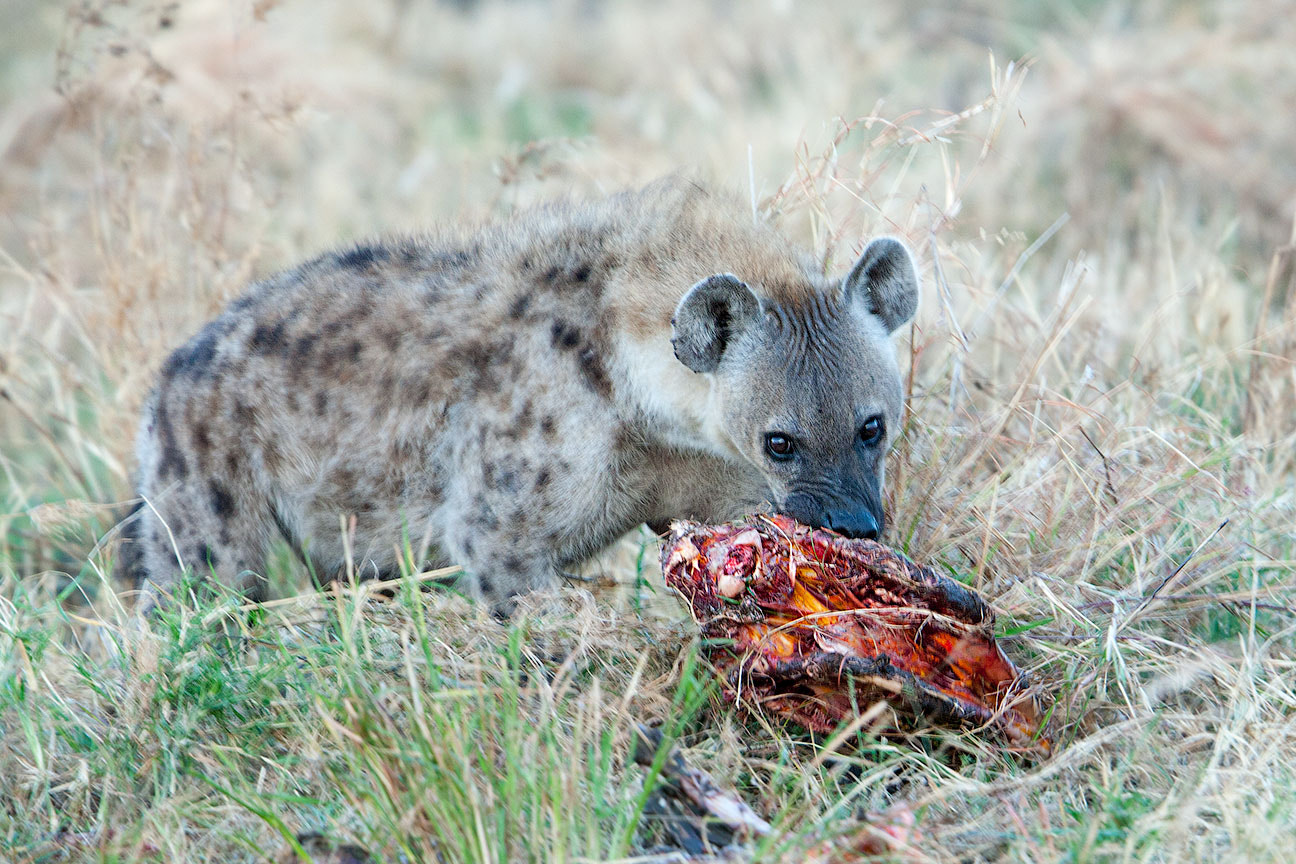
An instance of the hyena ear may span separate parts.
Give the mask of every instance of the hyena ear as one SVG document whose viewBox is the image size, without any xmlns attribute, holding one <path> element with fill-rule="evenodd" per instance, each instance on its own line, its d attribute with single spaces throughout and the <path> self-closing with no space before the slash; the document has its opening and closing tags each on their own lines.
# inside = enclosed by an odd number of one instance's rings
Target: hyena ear
<svg viewBox="0 0 1296 864">
<path fill-rule="evenodd" d="M 761 314 L 761 302 L 747 285 L 731 274 L 717 274 L 698 282 L 681 299 L 672 318 L 672 344 L 675 355 L 684 365 L 696 372 L 714 372 L 727 346 L 734 337 Z"/>
<path fill-rule="evenodd" d="M 919 284 L 913 257 L 906 245 L 895 238 L 883 237 L 871 242 L 843 281 L 843 295 L 847 303 L 864 302 L 869 311 L 878 316 L 890 333 L 914 317 L 918 303 Z"/>
</svg>

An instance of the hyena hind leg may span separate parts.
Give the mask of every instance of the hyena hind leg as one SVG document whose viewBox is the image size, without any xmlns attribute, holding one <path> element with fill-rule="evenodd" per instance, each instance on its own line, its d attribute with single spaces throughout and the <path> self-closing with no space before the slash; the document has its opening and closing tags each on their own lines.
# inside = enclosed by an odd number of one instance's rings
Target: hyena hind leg
<svg viewBox="0 0 1296 864">
<path fill-rule="evenodd" d="M 274 521 L 266 500 L 245 490 L 227 487 L 215 480 L 184 481 L 169 487 L 157 498 L 146 496 L 134 517 L 138 523 L 130 533 L 138 547 L 135 556 L 139 570 L 135 575 L 140 591 L 137 610 L 144 615 L 171 599 L 182 586 L 186 570 L 192 573 L 197 583 L 212 579 L 217 585 L 238 591 L 254 601 L 262 598 L 265 590 L 264 566 Z"/>
</svg>

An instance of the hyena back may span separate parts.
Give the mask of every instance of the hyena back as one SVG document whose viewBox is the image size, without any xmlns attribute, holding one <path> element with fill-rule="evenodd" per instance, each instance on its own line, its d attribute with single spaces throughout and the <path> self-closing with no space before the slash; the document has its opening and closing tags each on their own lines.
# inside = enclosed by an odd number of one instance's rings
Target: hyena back
<svg viewBox="0 0 1296 864">
<path fill-rule="evenodd" d="M 670 180 L 590 204 L 545 206 L 471 235 L 396 239 L 323 256 L 257 284 L 168 358 L 144 407 L 138 442 L 140 505 L 126 531 L 134 545 L 121 558 L 143 585 L 145 609 L 173 590 L 186 565 L 255 596 L 271 541 L 284 536 L 322 580 L 341 574 L 352 561 L 362 575 L 393 576 L 407 542 L 429 563 L 464 563 L 474 592 L 499 605 L 521 592 L 553 585 L 559 575 L 640 522 L 658 526 L 677 516 L 720 521 L 765 505 L 849 533 L 875 533 L 881 527 L 881 461 L 900 414 L 900 386 L 888 334 L 912 314 L 917 288 L 911 257 L 897 241 L 875 241 L 846 279 L 830 279 L 738 203 L 688 181 Z M 771 435 L 792 439 L 796 459 L 771 451 Z M 867 441 L 861 423 L 886 427 Z"/>
</svg>

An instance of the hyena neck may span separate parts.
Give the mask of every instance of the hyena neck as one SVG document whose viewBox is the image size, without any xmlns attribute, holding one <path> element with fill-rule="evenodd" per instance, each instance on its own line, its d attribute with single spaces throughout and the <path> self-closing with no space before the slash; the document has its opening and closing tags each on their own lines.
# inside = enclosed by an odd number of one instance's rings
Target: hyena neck
<svg viewBox="0 0 1296 864">
<path fill-rule="evenodd" d="M 629 407 L 641 429 L 661 444 L 676 449 L 701 452 L 731 460 L 742 458 L 729 441 L 718 421 L 720 414 L 711 376 L 692 372 L 676 359 L 670 348 L 669 335 L 665 334 L 660 341 L 663 345 L 626 340 L 619 346 L 617 361 Z"/>
</svg>

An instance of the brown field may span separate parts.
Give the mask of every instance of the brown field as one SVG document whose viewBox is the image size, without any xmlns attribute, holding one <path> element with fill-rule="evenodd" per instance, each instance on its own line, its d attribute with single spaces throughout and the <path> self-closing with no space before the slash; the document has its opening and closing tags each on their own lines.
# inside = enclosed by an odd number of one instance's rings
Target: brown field
<svg viewBox="0 0 1296 864">
<path fill-rule="evenodd" d="M 734 860 L 800 861 L 814 843 L 860 830 L 859 818 L 903 803 L 918 820 L 911 860 L 1289 862 L 1296 837 L 1296 13 L 1280 0 L 942 4 L 811 2 L 294 0 L 6 0 L 0 10 L 0 862 L 267 861 L 306 831 L 361 845 L 378 861 L 655 861 L 661 831 L 640 816 L 653 781 L 628 761 L 629 724 L 658 718 L 689 759 L 732 787 L 777 830 Z M 911 398 L 907 427 L 889 465 L 890 544 L 979 588 L 997 609 L 1005 648 L 1052 702 L 1053 757 L 1028 760 L 981 736 L 868 727 L 822 740 L 739 713 L 715 696 L 690 641 L 693 626 L 655 568 L 656 546 L 636 535 L 587 569 L 596 581 L 537 602 L 507 627 L 447 591 L 420 592 L 409 578 L 389 601 L 364 588 L 319 595 L 285 554 L 272 575 L 280 599 L 250 614 L 232 597 L 140 627 L 108 574 L 115 547 L 101 541 L 129 502 L 135 412 L 161 359 L 252 279 L 362 237 L 496 215 L 557 194 L 595 195 L 682 168 L 731 187 L 838 269 L 875 233 L 903 234 L 920 254 L 926 283 L 917 321 L 898 341 Z"/>
</svg>

